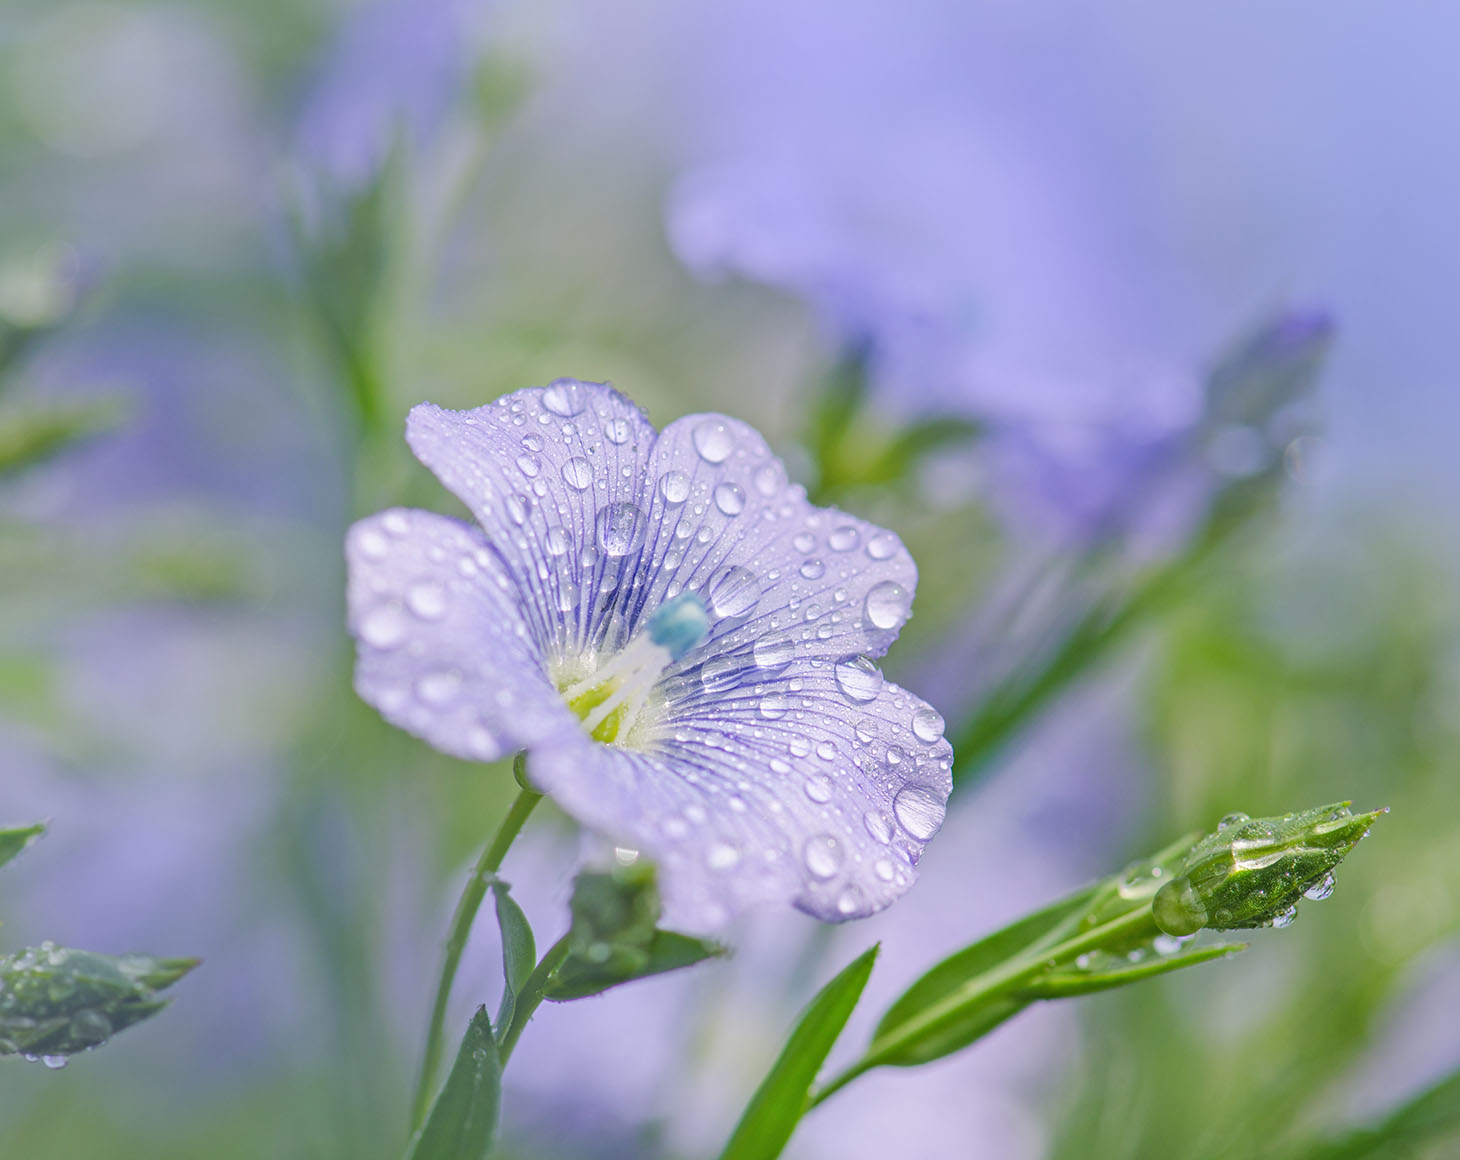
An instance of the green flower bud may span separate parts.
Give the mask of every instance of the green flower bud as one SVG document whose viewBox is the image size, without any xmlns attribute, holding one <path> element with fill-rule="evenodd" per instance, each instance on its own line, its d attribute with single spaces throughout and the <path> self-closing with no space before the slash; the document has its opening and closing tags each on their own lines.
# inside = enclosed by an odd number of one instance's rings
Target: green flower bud
<svg viewBox="0 0 1460 1160">
<path fill-rule="evenodd" d="M 116 1033 L 163 1009 L 167 1004 L 155 996 L 198 965 L 196 959 L 158 959 L 143 955 L 111 956 L 59 947 L 48 942 L 0 958 L 0 1055 L 20 1053 L 32 1057 L 44 1057 L 48 1064 L 60 1065 L 66 1056 L 101 1045 Z"/>
<path fill-rule="evenodd" d="M 1153 919 L 1164 932 L 1180 938 L 1206 928 L 1222 930 L 1268 926 L 1285 927 L 1294 920 L 1300 898 L 1323 899 L 1333 892 L 1333 871 L 1387 809 L 1354 815 L 1346 802 L 1297 813 L 1253 820 L 1244 814 L 1228 815 L 1214 832 L 1202 838 L 1185 854 L 1173 876 L 1155 894 L 1152 904 Z"/>
</svg>

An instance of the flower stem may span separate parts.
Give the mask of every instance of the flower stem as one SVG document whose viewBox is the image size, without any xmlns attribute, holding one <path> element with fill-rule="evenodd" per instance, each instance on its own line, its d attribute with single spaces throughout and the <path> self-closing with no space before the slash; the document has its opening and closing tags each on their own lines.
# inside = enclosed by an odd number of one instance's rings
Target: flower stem
<svg viewBox="0 0 1460 1160">
<path fill-rule="evenodd" d="M 453 982 L 473 923 L 490 881 L 499 869 L 508 850 L 542 795 L 524 787 L 518 795 L 473 869 L 453 916 L 445 946 L 445 955 L 432 1009 L 424 1054 L 413 1105 L 411 1127 L 413 1132 L 420 1129 L 430 1106 L 440 1062 L 446 1009 Z"/>
<path fill-rule="evenodd" d="M 501 1064 L 504 1068 L 515 1045 L 526 1025 L 542 1001 L 547 984 L 569 953 L 571 947 L 569 934 L 564 934 L 543 956 L 517 996 L 512 1018 L 509 1027 L 500 1032 L 499 1055 Z"/>
<path fill-rule="evenodd" d="M 1025 953 L 973 979 L 941 1002 L 929 1008 L 921 1017 L 906 1024 L 895 1038 L 879 1044 L 814 1093 L 808 1103 L 808 1112 L 861 1075 L 890 1060 L 903 1042 L 915 1038 L 929 1024 L 935 1023 L 954 1009 L 967 1010 L 1018 991 L 1022 985 L 1052 966 L 1075 959 L 1081 954 L 1135 937 L 1158 934 L 1149 903 L 1050 947 L 1035 946 Z"/>
</svg>

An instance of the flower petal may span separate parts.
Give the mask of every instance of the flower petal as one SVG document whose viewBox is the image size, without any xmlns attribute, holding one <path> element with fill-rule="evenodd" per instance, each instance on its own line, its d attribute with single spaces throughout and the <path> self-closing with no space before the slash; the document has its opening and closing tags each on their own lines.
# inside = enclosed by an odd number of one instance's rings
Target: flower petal
<svg viewBox="0 0 1460 1160">
<path fill-rule="evenodd" d="M 675 718 L 673 734 L 648 753 L 595 744 L 578 730 L 534 749 L 528 770 L 535 781 L 577 820 L 653 857 L 664 869 L 662 881 L 669 920 L 690 929 L 712 929 L 748 905 L 787 900 L 816 917 L 833 921 L 866 916 L 888 905 L 910 887 L 924 845 L 940 827 L 951 786 L 951 749 L 942 737 L 942 719 L 929 705 L 877 675 L 875 691 L 866 682 L 849 699 L 832 662 L 806 658 L 775 683 L 743 687 L 699 714 Z"/>
<path fill-rule="evenodd" d="M 648 523 L 639 503 L 645 468 L 656 432 L 636 405 L 608 385 L 562 378 L 544 388 L 529 388 L 470 411 L 449 411 L 427 403 L 411 409 L 406 438 L 417 457 L 474 512 L 503 565 L 521 587 L 529 627 L 546 654 L 579 653 L 605 644 L 605 635 L 621 629 L 611 615 L 619 597 L 618 589 L 632 579 Z"/>
<path fill-rule="evenodd" d="M 355 523 L 347 538 L 349 624 L 359 646 L 355 682 L 359 695 L 390 721 L 448 753 L 473 760 L 492 761 L 576 722 L 549 681 L 541 649 L 528 630 L 520 597 L 481 533 L 454 520 L 424 511 L 393 509 Z"/>
<path fill-rule="evenodd" d="M 665 674 L 676 698 L 716 702 L 730 672 L 763 677 L 782 671 L 794 659 L 883 656 L 909 615 L 917 578 L 916 567 L 900 540 L 890 532 L 837 510 L 815 508 L 753 428 L 723 415 L 688 416 L 665 428 L 650 457 L 649 540 L 646 545 L 644 606 L 652 608 L 684 589 L 703 595 L 713 624 L 709 638 Z"/>
</svg>

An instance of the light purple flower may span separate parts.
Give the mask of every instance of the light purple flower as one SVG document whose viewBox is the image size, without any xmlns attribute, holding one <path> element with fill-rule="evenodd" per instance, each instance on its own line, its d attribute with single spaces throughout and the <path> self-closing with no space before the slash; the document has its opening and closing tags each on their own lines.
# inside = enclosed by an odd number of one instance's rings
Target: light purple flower
<svg viewBox="0 0 1460 1160">
<path fill-rule="evenodd" d="M 889 904 L 911 885 L 919 855 L 942 823 L 953 757 L 936 710 L 883 678 L 876 665 L 909 615 L 917 570 L 897 536 L 840 512 L 811 506 L 754 429 L 722 415 L 689 415 L 657 434 L 636 405 L 606 385 L 563 379 L 464 413 L 422 404 L 411 411 L 406 436 L 415 454 L 473 511 L 481 528 L 422 511 L 392 510 L 359 522 L 348 535 L 350 627 L 360 643 L 356 690 L 390 720 L 451 754 L 487 762 L 526 749 L 530 779 L 582 824 L 659 862 L 668 919 L 688 928 L 716 927 L 746 905 L 784 900 L 828 921 L 865 916 Z"/>
</svg>

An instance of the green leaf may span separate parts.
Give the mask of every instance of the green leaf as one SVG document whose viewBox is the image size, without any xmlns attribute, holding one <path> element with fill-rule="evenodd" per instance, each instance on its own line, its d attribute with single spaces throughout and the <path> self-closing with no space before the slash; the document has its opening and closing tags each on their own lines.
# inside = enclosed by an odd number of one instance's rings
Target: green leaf
<svg viewBox="0 0 1460 1160">
<path fill-rule="evenodd" d="M 656 929 L 647 946 L 631 963 L 611 961 L 600 966 L 580 958 L 571 958 L 563 964 L 545 990 L 544 997 L 551 1001 L 568 1001 L 598 994 L 614 986 L 690 966 L 727 954 L 727 949 L 722 945 L 676 932 Z"/>
<path fill-rule="evenodd" d="M 877 957 L 880 944 L 869 949 L 838 974 L 809 1002 L 775 1064 L 752 1098 L 723 1153 L 720 1160 L 772 1160 L 781 1153 L 806 1109 L 811 1086 L 860 998 Z"/>
<path fill-rule="evenodd" d="M 496 1021 L 497 1027 L 504 1028 L 510 1025 L 517 994 L 533 971 L 537 959 L 533 931 L 523 911 L 510 894 L 508 883 L 495 879 L 492 883 L 497 918 L 502 940 L 504 979 L 504 990 Z"/>
<path fill-rule="evenodd" d="M 1135 964 L 1123 957 L 1103 955 L 1092 957 L 1090 967 L 1086 969 L 1053 971 L 1042 974 L 1018 990 L 1017 995 L 1024 1000 L 1043 1000 L 1077 997 L 1119 987 L 1232 955 L 1246 949 L 1246 944 L 1224 943 L 1196 948 L 1169 955 L 1153 955 Z"/>
<path fill-rule="evenodd" d="M 893 1066 L 910 1066 L 925 1063 L 961 1049 L 1025 1008 L 1031 1000 L 1014 997 L 1000 998 L 966 1010 L 954 1010 L 927 1027 L 912 1041 L 882 1053 L 910 1024 L 972 982 L 1024 954 L 1076 920 L 1095 903 L 1104 886 L 1098 882 L 1013 923 L 946 958 L 922 976 L 892 1004 L 877 1026 L 867 1054 Z"/>
<path fill-rule="evenodd" d="M 478 1008 L 469 1025 L 450 1073 L 409 1153 L 408 1160 L 478 1160 L 488 1154 L 497 1122 L 500 1103 L 501 1065 L 490 1019 L 484 1006 Z"/>
<path fill-rule="evenodd" d="M 26 849 L 44 833 L 46 828 L 45 823 L 36 823 L 29 826 L 0 830 L 0 866 L 4 866 Z"/>
<path fill-rule="evenodd" d="M 1381 1122 L 1336 1139 L 1324 1141 L 1297 1151 L 1298 1160 L 1412 1160 L 1419 1157 L 1453 1156 L 1460 1152 L 1460 1070 L 1451 1074 L 1392 1113 Z"/>
<path fill-rule="evenodd" d="M 78 402 L 14 405 L 0 411 L 0 477 L 17 473 L 51 458 L 76 443 L 116 427 L 125 418 L 126 408 L 118 398 L 99 398 Z"/>
<path fill-rule="evenodd" d="M 29 1055 L 65 1056 L 101 1045 L 116 1033 L 161 1010 L 167 1003 L 155 997 L 199 964 L 197 959 L 160 959 L 138 954 L 113 956 L 43 944 L 0 958 L 0 1054 L 23 1053 Z"/>
</svg>

